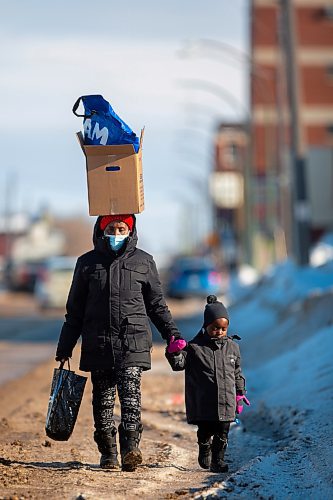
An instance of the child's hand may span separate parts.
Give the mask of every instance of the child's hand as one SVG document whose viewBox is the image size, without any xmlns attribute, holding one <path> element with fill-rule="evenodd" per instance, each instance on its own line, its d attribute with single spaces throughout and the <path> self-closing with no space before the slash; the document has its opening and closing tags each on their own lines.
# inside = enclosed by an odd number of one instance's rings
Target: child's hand
<svg viewBox="0 0 333 500">
<path fill-rule="evenodd" d="M 250 402 L 249 401 L 246 397 L 245 395 L 236 395 L 236 412 L 237 414 L 241 414 L 243 410 L 243 401 L 244 401 L 246 405 L 250 406 Z"/>
<path fill-rule="evenodd" d="M 185 340 L 180 338 L 176 340 L 174 336 L 172 336 L 168 345 L 167 350 L 168 353 L 176 353 L 182 350 L 186 347 L 187 344 Z"/>
</svg>

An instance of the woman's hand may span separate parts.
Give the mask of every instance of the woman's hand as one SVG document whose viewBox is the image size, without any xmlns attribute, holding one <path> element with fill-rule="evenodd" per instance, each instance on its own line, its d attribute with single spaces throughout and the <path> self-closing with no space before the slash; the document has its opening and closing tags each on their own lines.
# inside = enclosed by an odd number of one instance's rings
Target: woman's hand
<svg viewBox="0 0 333 500">
<path fill-rule="evenodd" d="M 55 359 L 57 362 L 64 363 L 67 361 L 68 361 L 69 357 L 65 357 L 61 358 L 60 357 L 56 357 Z"/>
</svg>

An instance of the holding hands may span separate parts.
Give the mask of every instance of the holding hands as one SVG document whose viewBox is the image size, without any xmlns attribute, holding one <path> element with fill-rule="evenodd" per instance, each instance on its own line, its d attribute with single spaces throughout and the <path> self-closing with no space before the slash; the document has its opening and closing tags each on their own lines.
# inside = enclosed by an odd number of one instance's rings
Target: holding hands
<svg viewBox="0 0 333 500">
<path fill-rule="evenodd" d="M 182 350 L 186 347 L 187 344 L 185 340 L 180 338 L 176 340 L 174 336 L 171 336 L 167 349 L 167 352 L 173 354 L 171 353 L 176 353 Z"/>
</svg>

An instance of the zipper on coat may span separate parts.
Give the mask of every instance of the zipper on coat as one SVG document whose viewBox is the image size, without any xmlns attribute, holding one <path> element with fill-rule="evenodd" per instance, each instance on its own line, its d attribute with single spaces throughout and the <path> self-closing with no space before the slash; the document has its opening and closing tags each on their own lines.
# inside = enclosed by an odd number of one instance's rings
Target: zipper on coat
<svg viewBox="0 0 333 500">
<path fill-rule="evenodd" d="M 112 325 L 112 291 L 111 278 L 111 274 L 112 262 L 109 268 L 109 319 L 110 339 L 110 344 L 112 352 L 113 362 L 114 367 L 115 365 L 115 359 L 113 342 Z"/>
<path fill-rule="evenodd" d="M 218 414 L 218 418 L 220 418 L 220 411 L 219 409 L 220 405 L 220 387 L 219 382 L 218 371 L 217 354 L 219 351 L 219 349 L 213 349 L 214 363 L 214 370 L 217 387 L 217 400 Z"/>
<path fill-rule="evenodd" d="M 222 351 L 226 344 L 222 344 L 221 347 L 221 356 L 223 364 L 223 372 L 224 380 L 225 398 L 225 412 L 227 412 L 226 406 L 227 404 L 227 396 L 226 383 L 227 383 L 226 379 L 225 362 L 224 355 L 223 357 Z"/>
<path fill-rule="evenodd" d="M 215 350 L 214 349 L 214 354 L 215 370 L 216 372 L 216 354 L 217 352 L 221 359 L 223 374 L 224 382 L 224 386 L 225 398 L 224 403 L 225 413 L 226 411 L 227 394 L 226 389 L 226 376 L 224 358 L 223 353 L 222 351 L 225 345 L 226 344 L 222 344 L 222 345 Z M 218 413 L 219 421 L 221 417 L 222 418 L 220 415 L 219 394 L 219 386 L 217 372 L 216 373 L 216 377 L 218 388 Z"/>
</svg>

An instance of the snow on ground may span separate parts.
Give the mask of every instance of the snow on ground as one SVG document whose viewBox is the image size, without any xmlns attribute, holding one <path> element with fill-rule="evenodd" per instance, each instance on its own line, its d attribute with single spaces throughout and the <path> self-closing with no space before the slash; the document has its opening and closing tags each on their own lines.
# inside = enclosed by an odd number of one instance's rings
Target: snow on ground
<svg viewBox="0 0 333 500">
<path fill-rule="evenodd" d="M 320 500 L 333 499 L 333 396 L 332 392 L 333 372 L 333 265 L 330 261 L 319 267 L 298 268 L 289 260 L 278 265 L 255 284 L 250 285 L 238 295 L 234 294 L 234 304 L 229 307 L 231 318 L 230 333 L 238 333 L 242 338 L 240 343 L 251 408 L 245 408 L 242 417 L 242 427 L 231 433 L 229 447 L 226 457 L 230 459 L 230 473 L 221 483 L 199 494 L 196 498 L 258 498 L 269 499 L 302 498 Z"/>
<path fill-rule="evenodd" d="M 315 245 L 310 254 L 310 264 L 313 266 L 320 266 L 333 259 L 333 233 L 326 233 L 316 245 Z"/>
</svg>

